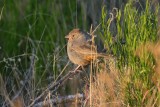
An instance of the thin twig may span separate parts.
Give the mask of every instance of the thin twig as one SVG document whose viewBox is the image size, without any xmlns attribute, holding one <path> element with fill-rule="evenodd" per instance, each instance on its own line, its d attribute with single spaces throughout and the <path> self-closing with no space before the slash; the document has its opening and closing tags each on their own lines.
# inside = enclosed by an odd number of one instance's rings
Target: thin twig
<svg viewBox="0 0 160 107">
<path fill-rule="evenodd" d="M 28 71 L 28 73 L 25 77 L 25 79 L 22 87 L 21 88 L 14 97 L 13 100 L 17 98 L 21 93 L 24 88 L 28 82 L 30 79 L 31 81 L 31 78 L 33 74 L 35 62 L 35 51 L 33 48 L 32 53 L 31 60 L 30 67 Z"/>
<path fill-rule="evenodd" d="M 90 35 L 93 35 L 98 28 L 101 24 L 100 22 L 99 26 L 98 24 L 94 30 L 92 30 L 92 25 L 90 31 Z"/>
</svg>

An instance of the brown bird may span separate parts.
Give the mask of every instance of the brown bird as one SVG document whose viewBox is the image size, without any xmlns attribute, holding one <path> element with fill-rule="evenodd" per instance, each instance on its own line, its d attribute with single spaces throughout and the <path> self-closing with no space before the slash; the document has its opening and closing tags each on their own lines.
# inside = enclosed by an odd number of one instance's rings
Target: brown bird
<svg viewBox="0 0 160 107">
<path fill-rule="evenodd" d="M 64 37 L 68 39 L 67 48 L 67 53 L 69 58 L 73 63 L 83 67 L 84 66 L 89 64 L 91 60 L 95 60 L 98 57 L 106 57 L 104 58 L 108 57 L 108 56 L 102 53 L 97 53 L 96 45 L 94 43 L 93 38 L 90 34 L 79 29 L 74 29 L 66 36 Z"/>
</svg>

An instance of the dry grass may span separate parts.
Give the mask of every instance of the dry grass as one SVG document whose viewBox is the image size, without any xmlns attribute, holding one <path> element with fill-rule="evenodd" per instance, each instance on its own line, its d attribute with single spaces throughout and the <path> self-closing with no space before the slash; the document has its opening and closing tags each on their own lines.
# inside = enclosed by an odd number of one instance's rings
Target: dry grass
<svg viewBox="0 0 160 107">
<path fill-rule="evenodd" d="M 121 86 L 122 84 L 120 84 L 120 79 L 121 77 L 119 72 L 115 65 L 116 64 L 115 59 L 110 58 L 112 59 L 109 61 L 107 61 L 107 65 L 109 66 L 109 70 L 105 63 L 98 64 L 97 69 L 99 69 L 100 70 L 95 73 L 97 74 L 90 75 L 93 77 L 92 83 L 91 81 L 89 89 L 87 92 L 85 88 L 86 101 L 87 103 L 84 105 L 90 106 L 88 105 L 95 107 L 108 107 L 106 106 L 118 107 L 122 106 L 124 102 L 124 90 L 123 90 L 125 86 L 123 82 L 123 86 Z"/>
<path fill-rule="evenodd" d="M 134 84 L 132 80 L 133 75 L 135 75 L 135 70 L 130 67 L 129 66 L 125 68 L 124 69 L 123 73 L 120 73 L 120 72 L 115 65 L 117 61 L 113 60 L 107 65 L 109 65 L 109 69 L 110 70 L 106 69 L 106 64 L 102 64 L 98 65 L 98 68 L 100 68 L 99 72 L 95 72 L 97 73 L 92 77 L 94 77 L 94 81 L 90 83 L 90 87 L 88 93 L 89 93 L 89 97 L 87 101 L 87 106 L 90 104 L 95 107 L 116 107 L 129 106 L 125 100 L 126 100 L 126 94 L 131 94 L 131 97 L 135 98 L 139 96 L 135 93 L 135 89 L 139 89 L 140 88 L 142 93 L 141 93 L 143 97 L 141 103 L 141 105 L 148 106 L 146 107 L 156 106 L 160 103 L 158 95 L 160 92 L 160 42 L 155 43 L 147 42 L 148 43 L 142 45 L 136 50 L 135 55 L 136 55 L 141 59 L 139 60 L 144 60 L 148 65 L 149 66 L 153 68 L 153 75 L 149 75 L 151 76 L 151 78 L 150 82 L 154 84 L 152 88 L 146 87 L 143 81 L 142 80 L 137 78 L 137 81 L 134 81 Z M 150 56 L 148 56 L 148 54 L 152 54 L 155 61 L 155 64 L 149 60 Z M 132 89 L 131 87 L 130 92 L 127 92 L 128 84 L 133 84 Z"/>
<path fill-rule="evenodd" d="M 152 88 L 144 91 L 143 94 L 142 104 L 146 101 L 147 103 L 145 104 L 149 107 L 159 105 L 160 103 L 158 95 L 160 94 L 160 43 L 159 41 L 155 43 L 149 42 L 146 43 L 141 45 L 137 50 L 135 54 L 142 60 L 145 60 L 147 62 L 148 66 L 152 67 L 152 75 L 149 76 L 151 76 L 151 80 L 149 81 L 154 84 Z M 155 63 L 152 62 L 148 59 L 151 58 L 147 55 L 151 54 L 153 56 Z M 141 86 L 143 84 L 142 82 Z"/>
<path fill-rule="evenodd" d="M 148 59 L 148 57 L 146 57 L 148 53 L 151 53 L 152 54 L 155 61 L 155 65 L 153 66 L 152 66 L 154 74 L 153 73 L 152 80 L 153 82 L 157 87 L 160 93 L 160 85 L 159 87 L 160 79 L 160 42 L 153 43 L 149 42 L 146 42 L 148 43 L 142 45 L 137 49 L 136 54 L 138 56 L 142 59 L 146 60 L 147 64 L 151 66 L 152 65 L 151 62 L 147 61 Z"/>
</svg>

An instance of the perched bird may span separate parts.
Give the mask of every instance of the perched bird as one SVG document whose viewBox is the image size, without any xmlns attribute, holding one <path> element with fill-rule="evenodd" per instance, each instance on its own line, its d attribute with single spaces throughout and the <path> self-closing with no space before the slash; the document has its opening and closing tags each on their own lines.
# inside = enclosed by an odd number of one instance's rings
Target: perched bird
<svg viewBox="0 0 160 107">
<path fill-rule="evenodd" d="M 64 38 L 68 39 L 67 48 L 67 53 L 69 58 L 73 63 L 83 67 L 84 66 L 89 64 L 91 60 L 95 60 L 98 57 L 103 57 L 108 58 L 108 56 L 103 53 L 98 53 L 96 48 L 96 44 L 95 46 L 93 35 L 92 37 L 90 34 L 79 29 L 73 29 L 73 30 L 69 32 L 69 34 Z"/>
</svg>

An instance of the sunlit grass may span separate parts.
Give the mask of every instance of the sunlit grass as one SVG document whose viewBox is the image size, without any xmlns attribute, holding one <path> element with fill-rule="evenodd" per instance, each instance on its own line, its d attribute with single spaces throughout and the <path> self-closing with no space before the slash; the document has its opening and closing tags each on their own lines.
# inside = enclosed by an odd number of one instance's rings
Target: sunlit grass
<svg viewBox="0 0 160 107">
<path fill-rule="evenodd" d="M 147 51 L 149 47 L 149 49 L 154 47 L 154 45 L 145 45 L 145 43 L 150 42 L 152 43 L 157 42 L 158 38 L 157 31 L 158 33 L 158 24 L 157 26 L 158 20 L 158 13 L 159 7 L 151 8 L 150 2 L 148 1 L 146 2 L 145 9 L 141 11 L 139 11 L 133 6 L 133 2 L 132 1 L 128 3 L 127 3 L 123 10 L 116 10 L 116 15 L 107 20 L 105 18 L 108 13 L 105 12 L 105 8 L 103 8 L 102 15 L 102 29 L 103 33 L 101 33 L 102 36 L 105 35 L 105 41 L 106 46 L 109 50 L 109 52 L 113 53 L 117 58 L 117 66 L 120 72 L 121 80 L 120 85 L 122 84 L 123 90 L 125 90 L 123 94 L 124 98 L 124 104 L 131 106 L 151 106 L 159 105 L 159 93 L 160 95 L 158 83 L 159 84 L 159 80 L 156 80 L 157 83 L 155 84 L 152 78 L 154 78 L 155 72 L 155 66 L 159 66 L 157 64 L 157 57 L 153 57 L 155 53 L 151 51 Z M 111 32 L 109 27 L 113 20 L 114 17 L 116 20 L 117 35 L 116 36 Z M 137 56 L 136 53 L 139 53 L 140 56 Z M 125 78 L 123 78 L 127 76 L 128 80 Z M 158 54 L 158 51 L 156 51 L 156 54 Z M 152 100 L 149 98 L 152 97 Z M 125 79 L 127 80 L 122 80 Z"/>
<path fill-rule="evenodd" d="M 48 84 L 55 81 L 63 75 L 65 71 L 73 70 L 73 66 L 68 62 L 66 50 L 66 43 L 64 36 L 72 29 L 76 27 L 83 28 L 88 28 L 85 11 L 78 9 L 76 2 L 71 0 L 65 1 L 56 0 L 42 1 L 33 0 L 29 1 L 14 1 L 6 0 L 0 8 L 0 49 L 0 73 L 0 90 L 2 97 L 0 97 L 0 102 L 3 101 L 0 105 L 8 103 L 11 105 L 15 102 L 12 99 L 20 88 L 23 83 L 28 71 L 32 54 L 35 56 L 35 60 L 34 71 L 30 81 L 28 83 L 25 88 L 25 92 L 27 93 L 17 98 L 17 102 L 22 100 L 28 105 L 47 88 Z M 84 80 L 79 75 L 67 82 L 65 88 L 61 87 L 58 91 L 63 95 L 67 93 L 76 93 L 82 89 L 91 97 L 85 105 L 106 107 L 107 106 L 152 106 L 160 106 L 160 97 L 159 99 L 160 91 L 159 81 L 160 76 L 159 69 L 160 64 L 159 57 L 159 42 L 157 34 L 159 30 L 158 19 L 159 6 L 153 8 L 148 0 L 147 1 L 145 7 L 141 10 L 139 10 L 134 6 L 132 1 L 131 1 L 125 5 L 124 9 L 119 9 L 113 8 L 113 12 L 109 13 L 107 11 L 107 7 L 102 7 L 102 13 L 100 23 L 100 27 L 96 32 L 102 39 L 107 50 L 107 54 L 112 54 L 114 57 L 110 59 L 111 61 L 95 67 L 90 77 L 90 83 L 89 82 L 89 76 L 83 85 L 78 82 Z M 90 88 L 89 92 L 82 86 L 90 84 Z M 114 29 L 110 28 L 114 22 Z M 33 53 L 32 49 L 35 49 L 35 53 Z M 58 92 L 53 94 L 58 96 Z M 110 18 L 106 19 L 108 15 Z M 77 15 L 77 10 L 79 14 Z"/>
</svg>

